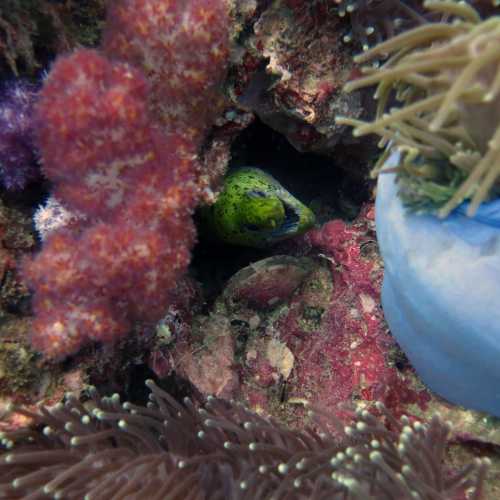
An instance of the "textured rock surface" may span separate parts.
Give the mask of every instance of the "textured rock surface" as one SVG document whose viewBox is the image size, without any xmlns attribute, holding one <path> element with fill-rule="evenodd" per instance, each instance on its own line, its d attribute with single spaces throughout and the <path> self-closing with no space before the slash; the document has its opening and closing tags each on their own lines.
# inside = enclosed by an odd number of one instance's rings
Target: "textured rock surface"
<svg viewBox="0 0 500 500">
<path fill-rule="evenodd" d="M 284 0 L 275 2 L 264 10 L 246 11 L 246 25 L 252 27 L 252 34 L 244 38 L 243 47 L 239 63 L 236 67 L 232 91 L 239 103 L 255 112 L 262 121 L 283 134 L 300 151 L 309 151 L 329 153 L 341 137 L 342 128 L 335 125 L 334 118 L 337 113 L 358 118 L 362 109 L 359 95 L 350 95 L 342 92 L 342 86 L 353 74 L 354 69 L 349 48 L 341 40 L 346 28 L 333 5 L 321 2 L 291 2 Z"/>
</svg>

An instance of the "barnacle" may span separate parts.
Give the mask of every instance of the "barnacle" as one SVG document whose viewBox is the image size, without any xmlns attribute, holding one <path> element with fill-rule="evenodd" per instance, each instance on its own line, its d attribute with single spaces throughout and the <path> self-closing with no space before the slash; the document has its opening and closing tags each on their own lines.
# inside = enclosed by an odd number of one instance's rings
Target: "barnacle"
<svg viewBox="0 0 500 500">
<path fill-rule="evenodd" d="M 393 146 L 403 146 L 401 164 L 398 169 L 407 178 L 412 167 L 418 171 L 422 165 L 437 167 L 444 164 L 449 172 L 453 171 L 451 185 L 449 175 L 442 183 L 443 172 L 441 168 L 433 168 L 437 175 L 429 179 L 445 187 L 454 186 L 447 197 L 437 204 L 439 217 L 445 217 L 462 201 L 470 198 L 471 202 L 467 210 L 468 215 L 474 215 L 480 203 L 499 190 L 500 164 L 500 16 L 493 16 L 483 21 L 473 7 L 461 1 L 426 1 L 424 6 L 431 11 L 448 16 L 453 22 L 428 23 L 405 32 L 376 46 L 355 58 L 356 62 L 362 63 L 386 53 L 389 58 L 380 69 L 366 68 L 363 77 L 346 85 L 346 92 L 372 85 L 378 84 L 374 97 L 378 100 L 376 119 L 371 123 L 339 117 L 336 122 L 353 126 L 355 136 L 376 133 L 382 137 L 382 147 L 392 140 Z M 402 107 L 387 109 L 394 95 L 402 103 Z M 381 166 L 386 158 L 383 154 L 377 165 Z"/>
<path fill-rule="evenodd" d="M 0 498 L 16 499 L 21 498 L 54 499 L 84 498 L 88 500 L 121 499 L 248 499 L 278 498 L 297 499 L 374 499 L 401 500 L 419 498 L 448 499 L 467 490 L 479 500 L 489 460 L 479 459 L 459 471 L 451 472 L 443 463 L 449 428 L 437 415 L 427 424 L 411 421 L 405 416 L 398 420 L 379 403 L 376 408 L 385 417 L 386 423 L 365 410 L 359 411 L 354 422 L 345 428 L 340 421 L 333 421 L 345 437 L 343 446 L 338 444 L 338 436 L 312 429 L 292 430 L 248 411 L 243 406 L 212 398 L 199 408 L 189 398 L 180 404 L 151 381 L 146 381 L 151 391 L 147 407 L 121 402 L 118 395 L 100 398 L 95 389 L 90 389 L 90 398 L 85 404 L 72 395 L 51 409 L 43 407 L 35 414 L 22 410 L 16 410 L 33 419 L 33 427 L 2 433 L 2 444 L 6 449 L 0 456 Z M 315 409 L 314 414 L 323 420 L 330 417 Z"/>
</svg>

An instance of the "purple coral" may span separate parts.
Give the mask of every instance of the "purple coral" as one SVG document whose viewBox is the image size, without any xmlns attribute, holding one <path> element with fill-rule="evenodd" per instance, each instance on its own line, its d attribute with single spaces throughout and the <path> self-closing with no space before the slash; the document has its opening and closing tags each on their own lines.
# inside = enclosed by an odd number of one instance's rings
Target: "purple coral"
<svg viewBox="0 0 500 500">
<path fill-rule="evenodd" d="M 34 85 L 25 81 L 20 80 L 6 83 L 0 92 L 0 181 L 7 190 L 21 190 L 31 181 L 39 177 L 39 169 L 34 142 L 33 106 L 37 95 L 37 90 Z"/>
</svg>

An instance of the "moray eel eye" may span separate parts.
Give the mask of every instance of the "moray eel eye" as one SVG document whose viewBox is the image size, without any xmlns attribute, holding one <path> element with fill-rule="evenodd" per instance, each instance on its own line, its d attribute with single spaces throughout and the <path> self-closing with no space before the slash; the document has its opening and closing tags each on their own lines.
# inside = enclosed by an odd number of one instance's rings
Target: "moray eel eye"
<svg viewBox="0 0 500 500">
<path fill-rule="evenodd" d="M 268 196 L 263 191 L 255 190 L 250 190 L 252 191 L 248 191 L 247 194 L 249 197 L 258 198 L 265 198 Z"/>
</svg>

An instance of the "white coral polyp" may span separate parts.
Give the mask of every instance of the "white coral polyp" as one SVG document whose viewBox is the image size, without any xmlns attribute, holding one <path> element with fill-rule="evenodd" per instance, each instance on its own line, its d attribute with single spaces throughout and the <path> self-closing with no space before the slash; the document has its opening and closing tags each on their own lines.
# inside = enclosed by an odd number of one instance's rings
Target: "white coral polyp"
<svg viewBox="0 0 500 500">
<path fill-rule="evenodd" d="M 83 219 L 84 217 L 81 213 L 70 211 L 59 202 L 52 194 L 47 200 L 45 204 L 39 206 L 34 215 L 34 221 L 35 227 L 42 241 L 45 241 L 49 234 L 56 230 L 66 226 L 71 222 Z"/>
</svg>

